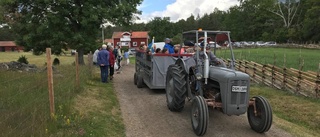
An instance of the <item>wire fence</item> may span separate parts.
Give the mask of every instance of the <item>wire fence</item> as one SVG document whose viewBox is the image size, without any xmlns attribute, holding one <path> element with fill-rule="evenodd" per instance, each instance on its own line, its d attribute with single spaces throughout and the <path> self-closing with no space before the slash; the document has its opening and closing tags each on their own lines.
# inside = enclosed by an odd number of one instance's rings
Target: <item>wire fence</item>
<svg viewBox="0 0 320 137">
<path fill-rule="evenodd" d="M 70 107 L 72 103 L 72 99 L 79 93 L 81 92 L 85 83 L 91 77 L 92 71 L 92 67 L 90 63 L 86 66 L 82 65 L 77 68 L 77 63 L 74 65 L 68 65 L 56 66 L 53 72 L 53 84 L 52 82 L 55 102 L 51 104 L 49 100 L 48 83 L 48 72 L 39 72 L 35 73 L 11 71 L 0 71 L 0 137 L 25 136 L 45 136 L 59 127 L 59 119 L 63 121 L 63 118 L 56 116 L 67 116 L 70 112 Z M 50 104 L 54 105 L 55 111 L 54 113 L 50 112 Z M 79 77 L 79 81 L 76 81 L 76 77 Z M 90 60 L 91 55 L 89 55 Z"/>
</svg>

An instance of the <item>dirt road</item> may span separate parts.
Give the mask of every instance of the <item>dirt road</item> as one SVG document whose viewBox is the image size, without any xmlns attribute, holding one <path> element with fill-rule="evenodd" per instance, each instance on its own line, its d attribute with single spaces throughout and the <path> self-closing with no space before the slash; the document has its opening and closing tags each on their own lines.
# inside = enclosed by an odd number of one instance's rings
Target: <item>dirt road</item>
<svg viewBox="0 0 320 137">
<path fill-rule="evenodd" d="M 134 65 L 124 66 L 121 74 L 115 74 L 114 83 L 121 108 L 122 116 L 124 120 L 124 124 L 126 125 L 126 135 L 129 137 L 191 137 L 196 136 L 193 132 L 190 116 L 191 106 L 191 102 L 187 102 L 183 111 L 179 113 L 168 111 L 166 104 L 165 90 L 151 90 L 146 87 L 139 90 L 133 83 Z M 273 125 L 267 133 L 261 134 L 257 133 L 250 129 L 250 127 L 246 115 L 238 116 L 227 116 L 216 110 L 209 109 L 210 119 L 208 129 L 205 136 L 216 137 L 260 137 L 264 136 L 271 137 L 288 137 L 292 135 L 278 128 Z"/>
</svg>

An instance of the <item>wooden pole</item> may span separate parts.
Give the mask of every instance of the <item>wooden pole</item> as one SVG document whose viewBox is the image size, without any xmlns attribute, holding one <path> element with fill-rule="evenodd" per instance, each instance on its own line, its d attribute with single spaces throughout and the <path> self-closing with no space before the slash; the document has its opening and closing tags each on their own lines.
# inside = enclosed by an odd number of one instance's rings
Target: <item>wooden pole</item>
<svg viewBox="0 0 320 137">
<path fill-rule="evenodd" d="M 53 117 L 55 113 L 54 98 L 53 82 L 53 75 L 52 68 L 51 53 L 51 48 L 46 48 L 47 65 L 47 69 L 48 83 L 49 98 L 50 106 L 50 110 L 51 118 Z"/>
<path fill-rule="evenodd" d="M 286 78 L 287 74 L 286 63 L 286 54 L 284 54 L 284 58 L 283 71 L 283 78 L 282 85 L 282 89 L 286 89 L 286 87 L 287 79 L 286 81 L 287 77 Z"/>
<path fill-rule="evenodd" d="M 315 90 L 316 96 L 316 98 L 320 98 L 319 91 L 320 91 L 319 87 L 320 89 L 319 85 L 320 87 L 319 83 L 320 85 L 320 62 L 318 66 L 317 78 Z"/>
<path fill-rule="evenodd" d="M 78 52 L 76 52 L 75 54 L 76 60 L 75 58 L 76 72 L 76 88 L 79 88 L 80 84 L 79 75 L 79 65 L 78 60 L 79 62 L 78 56 Z"/>
<path fill-rule="evenodd" d="M 272 78 L 271 83 L 272 81 L 272 87 L 275 87 L 275 70 L 276 60 L 276 56 L 274 52 L 274 60 L 272 68 Z"/>
</svg>

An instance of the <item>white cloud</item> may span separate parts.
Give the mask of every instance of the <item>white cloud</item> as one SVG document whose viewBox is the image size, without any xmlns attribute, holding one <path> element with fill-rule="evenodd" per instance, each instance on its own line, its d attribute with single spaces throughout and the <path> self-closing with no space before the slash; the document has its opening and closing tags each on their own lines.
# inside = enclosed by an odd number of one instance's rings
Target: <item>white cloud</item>
<svg viewBox="0 0 320 137">
<path fill-rule="evenodd" d="M 174 3 L 167 5 L 165 10 L 163 11 L 155 11 L 151 13 L 141 13 L 143 14 L 139 16 L 140 18 L 141 19 L 136 21 L 137 23 L 150 21 L 153 17 L 170 17 L 171 21 L 175 22 L 181 19 L 185 19 L 189 17 L 192 13 L 195 16 L 199 15 L 202 16 L 206 13 L 211 13 L 216 7 L 220 10 L 224 10 L 225 11 L 229 9 L 229 7 L 239 4 L 238 0 L 177 0 Z M 141 7 L 145 7 L 147 5 L 141 5 Z"/>
</svg>

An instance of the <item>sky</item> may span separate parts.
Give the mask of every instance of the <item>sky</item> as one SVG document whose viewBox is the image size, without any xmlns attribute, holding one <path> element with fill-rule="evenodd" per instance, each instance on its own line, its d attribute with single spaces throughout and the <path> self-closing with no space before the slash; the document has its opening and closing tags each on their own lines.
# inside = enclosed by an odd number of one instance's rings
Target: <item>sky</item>
<svg viewBox="0 0 320 137">
<path fill-rule="evenodd" d="M 142 11 L 142 15 L 139 15 L 140 19 L 140 20 L 135 21 L 138 23 L 150 21 L 153 17 L 170 17 L 171 21 L 174 22 L 179 20 L 188 18 L 192 14 L 196 17 L 199 13 L 200 17 L 206 13 L 210 14 L 216 7 L 220 10 L 224 10 L 225 11 L 229 9 L 229 7 L 236 5 L 240 5 L 239 4 L 238 0 L 143 0 L 142 4 L 138 6 L 138 10 Z"/>
</svg>

